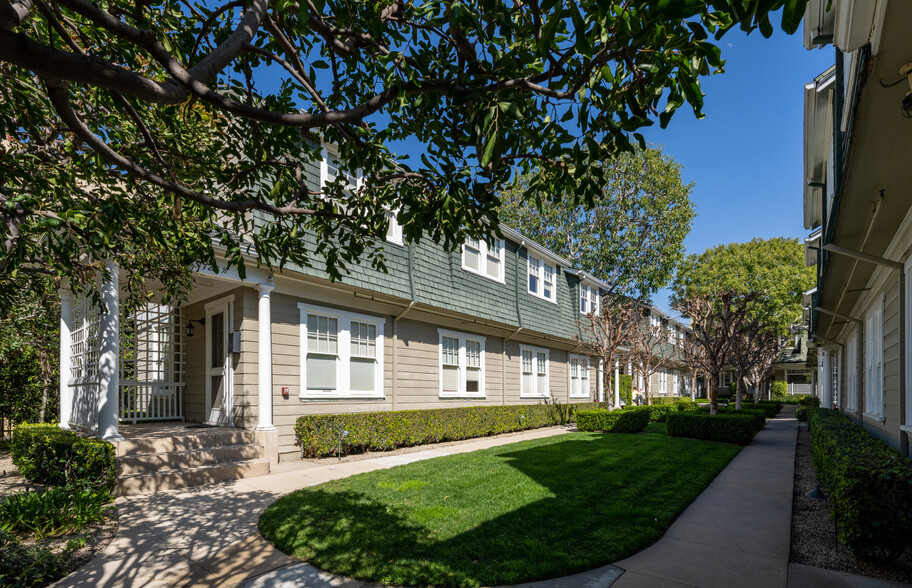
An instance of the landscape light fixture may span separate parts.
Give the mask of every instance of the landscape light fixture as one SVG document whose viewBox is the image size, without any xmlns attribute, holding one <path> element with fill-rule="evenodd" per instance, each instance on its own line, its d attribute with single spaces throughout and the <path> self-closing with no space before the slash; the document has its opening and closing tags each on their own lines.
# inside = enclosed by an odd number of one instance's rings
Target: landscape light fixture
<svg viewBox="0 0 912 588">
<path fill-rule="evenodd" d="M 205 318 L 197 320 L 188 320 L 188 323 L 186 327 L 186 333 L 187 337 L 193 337 L 194 333 L 194 329 L 193 322 L 199 323 L 201 327 L 205 325 Z"/>
<path fill-rule="evenodd" d="M 815 499 L 821 500 L 826 498 L 821 485 L 818 482 L 813 488 L 806 493 L 806 496 Z"/>
<path fill-rule="evenodd" d="M 339 430 L 338 453 L 338 458 L 341 462 L 342 440 L 349 434 L 349 430 Z"/>
</svg>

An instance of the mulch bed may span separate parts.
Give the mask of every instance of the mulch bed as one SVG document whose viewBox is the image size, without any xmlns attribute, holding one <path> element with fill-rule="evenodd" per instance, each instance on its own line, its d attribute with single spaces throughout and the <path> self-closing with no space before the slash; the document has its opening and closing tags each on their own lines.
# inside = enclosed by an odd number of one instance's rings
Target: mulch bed
<svg viewBox="0 0 912 588">
<path fill-rule="evenodd" d="M 912 582 L 912 554 L 908 550 L 900 557 L 892 561 L 864 561 L 854 558 L 846 548 L 837 542 L 834 523 L 830 516 L 831 506 L 828 499 L 815 499 L 805 495 L 817 482 L 815 469 L 810 456 L 810 436 L 806 426 L 803 422 L 799 427 L 795 466 L 795 478 L 793 500 L 790 562 L 893 581 Z"/>
<path fill-rule="evenodd" d="M 69 541 L 80 538 L 85 538 L 83 545 L 72 552 L 67 568 L 71 572 L 85 564 L 106 548 L 110 541 L 115 537 L 118 527 L 118 522 L 115 510 L 115 515 L 101 523 L 86 528 L 77 534 L 55 536 L 45 540 L 43 544 L 55 551 L 62 551 Z M 24 478 L 16 470 L 8 451 L 0 451 L 0 501 L 14 492 L 42 489 Z M 34 539 L 20 539 L 24 543 L 32 543 Z"/>
</svg>

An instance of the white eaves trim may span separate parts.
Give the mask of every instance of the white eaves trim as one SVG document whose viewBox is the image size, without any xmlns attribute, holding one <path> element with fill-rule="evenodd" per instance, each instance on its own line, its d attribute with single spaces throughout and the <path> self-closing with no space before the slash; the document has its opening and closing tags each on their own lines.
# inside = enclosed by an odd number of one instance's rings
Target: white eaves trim
<svg viewBox="0 0 912 588">
<path fill-rule="evenodd" d="M 833 88 L 835 84 L 835 65 L 819 76 L 812 82 L 805 85 L 804 134 L 804 176 L 805 180 L 803 209 L 804 215 L 804 227 L 809 230 L 820 226 L 822 222 L 822 207 L 824 187 L 808 185 L 812 183 L 825 183 L 833 131 L 832 126 L 832 116 Z"/>
<path fill-rule="evenodd" d="M 572 263 L 568 260 L 558 255 L 526 237 L 521 233 L 505 225 L 500 225 L 499 227 L 503 235 L 531 251 L 534 252 L 535 256 L 541 259 L 563 268 L 572 268 Z"/>
<path fill-rule="evenodd" d="M 821 230 L 817 230 L 807 238 L 804 241 L 804 259 L 806 267 L 811 267 L 817 265 L 818 251 L 821 245 Z"/>
<path fill-rule="evenodd" d="M 831 41 L 833 36 L 836 10 L 831 9 L 827 10 L 830 0 L 809 0 L 806 9 L 804 17 L 804 47 L 809 50 L 823 46 Z"/>
<path fill-rule="evenodd" d="M 866 45 L 871 42 L 874 32 L 875 15 L 878 10 L 878 0 L 833 0 L 834 7 L 830 10 L 835 13 L 835 20 L 833 36 L 833 44 L 844 52 L 852 52 Z M 825 3 L 829 0 L 821 0 Z"/>
</svg>

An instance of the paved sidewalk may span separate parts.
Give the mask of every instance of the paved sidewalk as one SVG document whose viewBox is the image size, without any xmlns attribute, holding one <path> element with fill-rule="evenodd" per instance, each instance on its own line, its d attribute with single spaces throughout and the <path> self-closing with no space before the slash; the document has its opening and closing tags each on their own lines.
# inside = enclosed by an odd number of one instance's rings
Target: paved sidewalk
<svg viewBox="0 0 912 588">
<path fill-rule="evenodd" d="M 263 574 L 294 564 L 296 576 L 289 585 L 313 587 L 363 586 L 364 582 L 351 582 L 319 571 L 274 549 L 258 532 L 257 523 L 261 512 L 279 497 L 297 489 L 356 474 L 422 460 L 562 434 L 570 427 L 552 427 L 519 433 L 475 440 L 408 453 L 337 463 L 327 459 L 319 464 L 304 462 L 280 464 L 269 475 L 198 487 L 118 499 L 120 525 L 117 535 L 101 555 L 54 585 L 58 587 L 84 586 L 107 587 L 236 586 Z M 263 586 L 279 586 L 278 578 L 271 578 Z"/>
<path fill-rule="evenodd" d="M 657 543 L 631 557 L 615 564 L 626 571 L 615 584 L 614 588 L 657 587 L 740 587 L 785 588 L 788 584 L 791 514 L 797 427 L 794 411 L 786 408 L 755 437 L 684 512 Z"/>
<path fill-rule="evenodd" d="M 328 574 L 276 551 L 256 530 L 259 514 L 278 497 L 293 490 L 352 475 L 425 459 L 562 434 L 568 429 L 550 428 L 390 456 L 339 463 L 296 463 L 279 466 L 268 476 L 118 500 L 121 526 L 115 539 L 102 554 L 55 586 L 243 586 L 247 588 L 330 588 L 355 588 L 373 585 Z M 654 545 L 618 563 L 570 577 L 522 585 L 528 588 L 727 587 L 801 588 L 819 586 L 898 587 L 902 585 L 789 563 L 792 495 L 797 428 L 793 410 L 784 409 L 733 460 Z"/>
</svg>

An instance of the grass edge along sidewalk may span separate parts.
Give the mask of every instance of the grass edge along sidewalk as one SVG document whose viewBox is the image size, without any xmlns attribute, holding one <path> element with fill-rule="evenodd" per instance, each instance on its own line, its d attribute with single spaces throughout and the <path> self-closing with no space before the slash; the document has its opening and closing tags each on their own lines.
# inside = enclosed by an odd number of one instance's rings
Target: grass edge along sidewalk
<svg viewBox="0 0 912 588">
<path fill-rule="evenodd" d="M 643 434 L 625 435 L 577 433 L 519 443 L 372 472 L 301 490 L 280 499 L 261 516 L 260 530 L 275 546 L 324 570 L 354 578 L 388 584 L 451 586 L 510 584 L 569 575 L 617 561 L 653 543 L 740 450 L 732 445 L 666 437 L 664 424 L 652 424 Z"/>
</svg>

